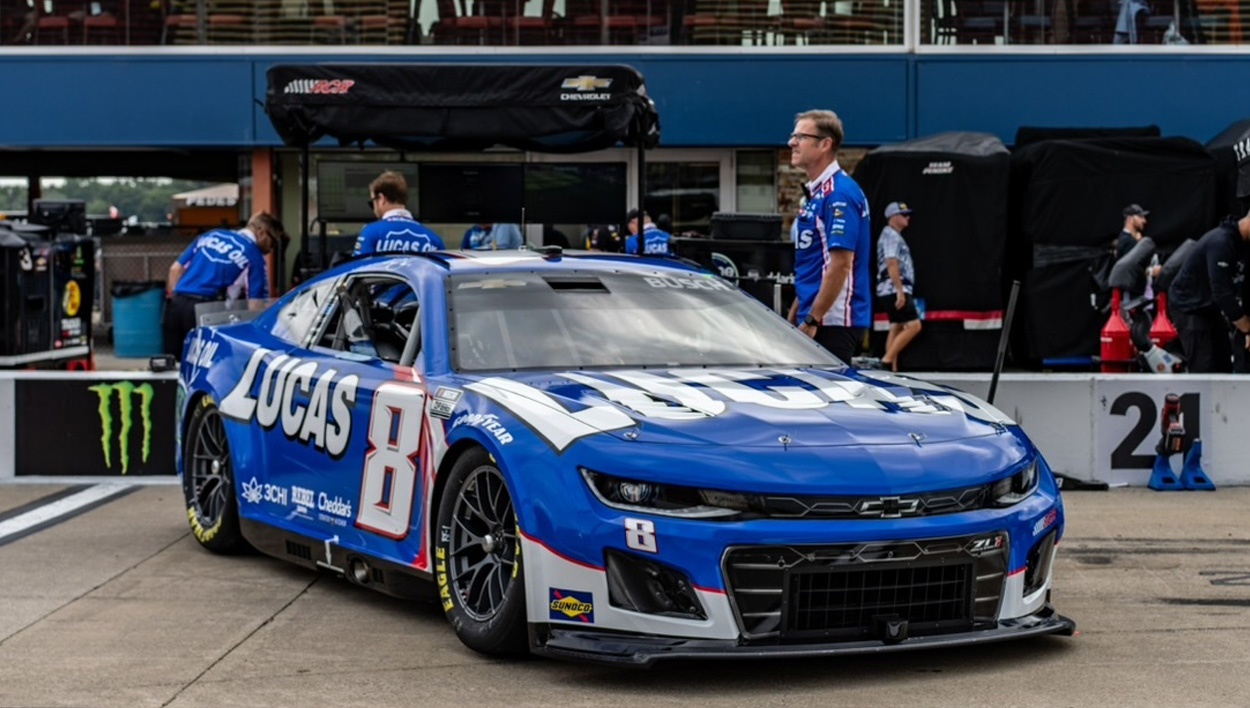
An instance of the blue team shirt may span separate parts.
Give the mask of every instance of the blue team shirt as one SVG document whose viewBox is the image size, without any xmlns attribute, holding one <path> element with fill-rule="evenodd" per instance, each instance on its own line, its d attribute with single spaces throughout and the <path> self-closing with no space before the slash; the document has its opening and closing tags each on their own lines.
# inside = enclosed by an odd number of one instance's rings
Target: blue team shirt
<svg viewBox="0 0 1250 708">
<path fill-rule="evenodd" d="M 186 270 L 175 285 L 174 292 L 208 298 L 224 297 L 228 288 L 246 271 L 247 298 L 262 298 L 268 295 L 267 268 L 264 255 L 253 239 L 239 231 L 220 229 L 201 234 L 176 260 Z"/>
<path fill-rule="evenodd" d="M 394 209 L 387 212 L 382 219 L 367 225 L 360 232 L 353 251 L 353 255 L 384 252 L 424 252 L 444 249 L 444 244 L 440 237 L 427 227 L 413 220 L 411 213 L 404 209 Z"/>
<path fill-rule="evenodd" d="M 671 235 L 660 229 L 654 224 L 645 224 L 642 232 L 643 242 L 643 248 L 642 253 L 646 255 L 660 255 L 664 256 L 671 255 L 670 244 Z M 638 235 L 632 235 L 626 238 L 625 253 L 638 254 Z"/>
<path fill-rule="evenodd" d="M 852 271 L 823 319 L 824 326 L 867 327 L 871 325 L 872 307 L 872 289 L 870 264 L 871 244 L 869 209 L 866 197 L 858 184 L 834 161 L 818 178 L 807 185 L 810 196 L 803 204 L 799 212 L 795 237 L 795 288 L 798 301 L 797 319 L 801 322 L 809 313 L 830 261 L 829 251 L 836 248 L 850 250 L 855 253 Z"/>
<path fill-rule="evenodd" d="M 490 228 L 484 228 L 480 225 L 475 225 L 466 230 L 460 245 L 461 250 L 497 250 L 519 248 L 523 240 L 518 224 L 496 223 Z"/>
</svg>

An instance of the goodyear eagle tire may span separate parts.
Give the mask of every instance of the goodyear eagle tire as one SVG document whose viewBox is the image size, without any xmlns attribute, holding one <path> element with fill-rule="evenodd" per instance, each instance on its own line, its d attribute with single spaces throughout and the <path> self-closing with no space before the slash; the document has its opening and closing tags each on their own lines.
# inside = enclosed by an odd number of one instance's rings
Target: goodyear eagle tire
<svg viewBox="0 0 1250 708">
<path fill-rule="evenodd" d="M 188 519 L 193 534 L 202 546 L 217 553 L 232 554 L 248 551 L 251 547 L 242 536 L 239 525 L 238 504 L 233 476 L 232 459 L 221 414 L 211 399 L 205 396 L 195 407 L 187 430 L 183 460 L 183 488 L 187 506 Z"/>
<path fill-rule="evenodd" d="M 479 448 L 468 452 L 453 466 L 443 492 L 439 510 L 435 568 L 441 603 L 449 620 L 462 642 L 471 649 L 488 654 L 519 654 L 528 650 L 524 582 L 517 522 L 512 500 L 502 474 L 488 453 Z"/>
</svg>

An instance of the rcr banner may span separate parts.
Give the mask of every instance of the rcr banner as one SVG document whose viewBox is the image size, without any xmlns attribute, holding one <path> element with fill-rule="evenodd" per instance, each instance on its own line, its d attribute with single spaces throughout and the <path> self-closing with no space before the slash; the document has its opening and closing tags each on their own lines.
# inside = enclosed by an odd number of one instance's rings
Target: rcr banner
<svg viewBox="0 0 1250 708">
<path fill-rule="evenodd" d="M 80 379 L 19 379 L 15 382 L 15 471 L 17 475 L 99 476 L 174 475 L 176 381 L 171 378 L 121 378 L 114 380 L 84 377 Z"/>
</svg>

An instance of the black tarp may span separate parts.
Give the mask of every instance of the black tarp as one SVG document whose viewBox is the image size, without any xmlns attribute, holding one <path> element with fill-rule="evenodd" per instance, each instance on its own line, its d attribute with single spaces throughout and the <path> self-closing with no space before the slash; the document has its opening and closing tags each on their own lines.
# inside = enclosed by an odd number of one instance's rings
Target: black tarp
<svg viewBox="0 0 1250 708">
<path fill-rule="evenodd" d="M 1091 304 L 1096 291 L 1088 269 L 1101 256 L 1110 251 L 1123 223 L 1122 209 L 1135 202 L 1150 211 L 1146 233 L 1153 238 L 1164 258 L 1187 238 L 1198 238 L 1216 221 L 1215 167 L 1213 157 L 1195 140 L 1174 138 L 1119 138 L 1041 141 L 1017 151 L 1012 155 L 1011 239 L 1007 261 L 1008 277 L 1022 278 L 1021 322 L 1014 348 L 1017 359 L 1041 360 L 1092 357 L 1099 351 L 1098 333 L 1107 316 Z"/>
<path fill-rule="evenodd" d="M 1031 144 L 1047 140 L 1060 140 L 1129 137 L 1161 137 L 1160 128 L 1154 124 L 1149 126 L 1109 127 L 1054 127 L 1022 126 L 1018 127 L 1013 148 L 1019 149 Z"/>
<path fill-rule="evenodd" d="M 1215 159 L 1217 184 L 1217 211 L 1221 214 L 1245 215 L 1246 209 L 1243 200 L 1250 196 L 1250 119 L 1243 119 L 1232 124 L 1206 143 L 1206 147 Z"/>
<path fill-rule="evenodd" d="M 266 110 L 277 132 L 288 145 L 304 145 L 328 136 L 346 144 L 371 142 L 396 149 L 472 151 L 502 145 L 529 151 L 568 153 L 601 149 L 620 144 L 653 147 L 659 140 L 659 123 L 654 104 L 646 94 L 642 75 L 632 67 L 620 65 L 437 64 L 336 64 L 280 65 L 269 68 Z"/>
<path fill-rule="evenodd" d="M 858 165 L 854 176 L 864 189 L 872 209 L 873 239 L 872 272 L 876 271 L 875 243 L 887 221 L 883 213 L 888 202 L 901 201 L 916 211 L 903 235 L 912 253 L 916 274 L 915 296 L 924 301 L 926 317 L 921 335 L 903 352 L 900 363 L 908 369 L 947 370 L 992 369 L 1000 329 L 975 329 L 986 320 L 976 318 L 1002 309 L 1004 303 L 1001 274 L 1007 229 L 1007 199 L 1011 157 L 999 138 L 985 133 L 951 132 L 873 149 Z"/>
</svg>

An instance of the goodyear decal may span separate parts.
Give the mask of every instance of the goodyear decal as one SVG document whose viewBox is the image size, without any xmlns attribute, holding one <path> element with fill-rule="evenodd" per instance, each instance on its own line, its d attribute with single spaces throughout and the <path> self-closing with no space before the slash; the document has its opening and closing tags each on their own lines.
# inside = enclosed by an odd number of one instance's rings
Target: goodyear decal
<svg viewBox="0 0 1250 708">
<path fill-rule="evenodd" d="M 575 620 L 590 624 L 594 624 L 594 614 L 593 593 L 554 588 L 549 588 L 550 598 L 550 620 L 571 621 Z"/>
</svg>

